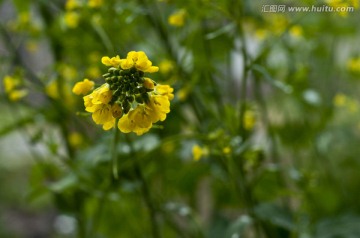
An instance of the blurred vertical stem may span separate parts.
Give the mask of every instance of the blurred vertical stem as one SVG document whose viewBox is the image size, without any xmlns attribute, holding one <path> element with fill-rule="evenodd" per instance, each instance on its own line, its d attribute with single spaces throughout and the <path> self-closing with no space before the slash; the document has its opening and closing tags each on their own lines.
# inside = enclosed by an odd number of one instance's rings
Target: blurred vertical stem
<svg viewBox="0 0 360 238">
<path fill-rule="evenodd" d="M 119 177 L 118 172 L 118 160 L 117 155 L 118 153 L 117 146 L 119 138 L 119 130 L 116 126 L 118 122 L 118 119 L 116 119 L 115 126 L 113 141 L 111 149 L 112 165 L 112 170 L 113 176 L 115 180 L 118 180 Z"/>
<path fill-rule="evenodd" d="M 157 213 L 153 200 L 150 193 L 149 186 L 144 176 L 141 166 L 138 161 L 136 157 L 136 155 L 131 138 L 128 134 L 125 135 L 127 143 L 130 147 L 130 154 L 134 161 L 134 170 L 136 178 L 140 181 L 141 185 L 141 192 L 146 206 L 149 212 L 151 226 L 152 236 L 154 238 L 159 238 L 161 237 L 159 227 L 159 225 L 156 217 Z"/>
</svg>

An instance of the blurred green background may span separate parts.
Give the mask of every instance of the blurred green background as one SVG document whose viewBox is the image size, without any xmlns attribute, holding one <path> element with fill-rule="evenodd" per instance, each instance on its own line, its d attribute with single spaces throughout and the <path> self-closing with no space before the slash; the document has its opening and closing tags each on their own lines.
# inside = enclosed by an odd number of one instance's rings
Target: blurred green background
<svg viewBox="0 0 360 238">
<path fill-rule="evenodd" d="M 0 0 L 0 237 L 53 238 L 71 237 L 110 238 L 164 237 L 255 238 L 269 237 L 282 238 L 360 238 L 360 146 L 359 82 L 360 72 L 360 17 L 358 0 L 299 1 L 251 0 L 52 0 Z M 119 180 L 112 177 L 111 149 L 115 129 L 106 132 L 96 125 L 85 112 L 82 98 L 72 94 L 71 90 L 75 83 L 87 77 L 99 84 L 105 83 L 102 75 L 108 71 L 101 63 L 101 57 L 119 55 L 122 59 L 131 50 L 146 52 L 153 64 L 160 67 L 160 71 L 151 77 L 159 83 L 172 85 L 175 95 L 168 118 L 143 135 L 121 134 L 116 146 L 119 166 Z"/>
</svg>

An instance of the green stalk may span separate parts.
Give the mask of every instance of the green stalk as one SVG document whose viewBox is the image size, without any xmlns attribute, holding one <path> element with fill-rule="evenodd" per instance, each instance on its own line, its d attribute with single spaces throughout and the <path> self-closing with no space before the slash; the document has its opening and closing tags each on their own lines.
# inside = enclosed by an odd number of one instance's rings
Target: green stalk
<svg viewBox="0 0 360 238">
<path fill-rule="evenodd" d="M 117 151 L 118 153 L 117 146 L 119 138 L 119 130 L 116 126 L 118 121 L 118 118 L 115 123 L 115 127 L 113 141 L 111 149 L 112 165 L 112 171 L 113 177 L 116 181 L 117 180 L 119 179 L 118 168 L 118 160 Z"/>
<path fill-rule="evenodd" d="M 136 158 L 135 149 L 134 151 L 133 145 L 128 135 L 126 135 L 126 139 L 130 147 L 130 153 L 132 158 L 134 158 L 134 169 L 136 178 L 140 181 L 141 185 L 141 192 L 146 206 L 149 212 L 151 227 L 152 237 L 155 238 L 161 238 L 159 227 L 159 225 L 156 217 L 157 213 L 154 202 L 151 196 L 149 186 L 144 176 L 141 166 Z"/>
</svg>

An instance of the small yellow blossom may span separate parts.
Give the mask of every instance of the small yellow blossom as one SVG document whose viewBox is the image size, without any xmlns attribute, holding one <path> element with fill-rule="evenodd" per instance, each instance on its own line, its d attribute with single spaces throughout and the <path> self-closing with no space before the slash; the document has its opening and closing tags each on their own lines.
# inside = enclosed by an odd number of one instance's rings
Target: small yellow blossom
<svg viewBox="0 0 360 238">
<path fill-rule="evenodd" d="M 265 29 L 257 29 L 255 32 L 255 37 L 259 40 L 264 40 L 268 35 L 268 31 Z"/>
<path fill-rule="evenodd" d="M 174 97 L 173 91 L 175 90 L 168 85 L 157 85 L 155 89 L 157 90 L 155 90 L 157 94 L 166 96 L 169 100 L 172 100 Z"/>
<path fill-rule="evenodd" d="M 11 91 L 8 95 L 10 100 L 13 101 L 17 101 L 23 98 L 28 95 L 28 90 L 24 89 L 20 89 L 22 90 L 15 90 Z"/>
<path fill-rule="evenodd" d="M 231 152 L 231 147 L 227 146 L 223 148 L 223 153 L 226 154 L 230 154 Z"/>
<path fill-rule="evenodd" d="M 359 108 L 359 105 L 357 101 L 353 99 L 349 99 L 346 105 L 347 110 L 352 113 L 354 113 L 358 112 Z"/>
<path fill-rule="evenodd" d="M 119 67 L 119 66 L 121 62 L 121 60 L 119 56 L 118 55 L 116 56 L 111 58 L 107 56 L 102 57 L 101 62 L 106 66 L 108 66 Z"/>
<path fill-rule="evenodd" d="M 159 65 L 160 71 L 161 73 L 166 75 L 167 74 L 171 72 L 174 68 L 174 63 L 172 61 L 168 60 L 165 60 L 161 61 Z"/>
<path fill-rule="evenodd" d="M 352 58 L 347 61 L 347 68 L 350 72 L 355 73 L 360 73 L 360 58 Z"/>
<path fill-rule="evenodd" d="M 154 89 L 155 85 L 154 87 L 154 82 L 149 78 L 145 77 L 144 79 L 144 83 L 143 84 L 145 88 L 150 89 Z"/>
<path fill-rule="evenodd" d="M 16 88 L 19 84 L 19 81 L 17 79 L 7 75 L 8 76 L 5 76 L 3 80 L 5 91 L 7 93 L 11 91 Z"/>
<path fill-rule="evenodd" d="M 101 0 L 88 0 L 88 6 L 91 8 L 96 8 L 101 7 L 101 6 L 103 3 L 103 1 Z"/>
<path fill-rule="evenodd" d="M 121 61 L 121 68 L 125 69 L 129 69 L 133 67 L 140 71 L 145 72 L 153 73 L 158 71 L 159 69 L 160 68 L 156 66 L 152 66 L 152 62 L 151 62 L 143 51 L 137 51 L 139 52 L 133 51 L 132 51 L 127 54 L 127 58 L 122 60 Z"/>
<path fill-rule="evenodd" d="M 201 147 L 197 144 L 193 146 L 192 149 L 193 160 L 198 161 L 203 157 L 207 155 L 208 155 L 208 151 L 206 147 Z"/>
<path fill-rule="evenodd" d="M 180 27 L 182 27 L 183 26 L 185 22 L 186 12 L 184 9 L 181 9 L 177 11 L 173 13 L 173 14 L 168 17 L 168 23 L 173 26 Z"/>
<path fill-rule="evenodd" d="M 244 127 L 246 130 L 250 130 L 254 128 L 256 122 L 256 118 L 254 112 L 250 110 L 246 110 L 248 111 L 245 111 L 244 118 Z"/>
<path fill-rule="evenodd" d="M 302 36 L 303 34 L 303 30 L 301 26 L 299 25 L 296 25 L 292 26 L 289 30 L 290 34 L 294 37 L 298 38 Z"/>
<path fill-rule="evenodd" d="M 347 11 L 352 3 L 355 3 L 354 8 L 356 4 L 356 1 L 350 0 L 326 0 L 327 4 L 331 7 L 333 7 L 334 11 L 336 11 L 337 14 L 343 17 L 346 17 L 348 15 L 348 11 Z"/>
<path fill-rule="evenodd" d="M 87 79 L 85 79 L 81 82 L 77 82 L 74 86 L 72 90 L 73 93 L 77 95 L 84 95 L 88 94 L 91 90 L 93 90 L 95 84 L 94 82 Z"/>
<path fill-rule="evenodd" d="M 101 72 L 99 68 L 99 67 L 96 66 L 93 66 L 89 67 L 86 71 L 86 75 L 87 75 L 91 78 L 97 78 L 101 76 Z"/>
<path fill-rule="evenodd" d="M 339 94 L 336 94 L 333 100 L 333 104 L 338 107 L 341 107 L 345 105 L 347 101 L 347 97 L 346 95 L 342 93 L 337 93 Z"/>
<path fill-rule="evenodd" d="M 57 84 L 57 80 L 53 80 L 48 84 L 46 85 L 45 90 L 46 94 L 50 97 L 54 99 L 58 99 L 60 97 L 59 92 L 58 86 Z"/>
<path fill-rule="evenodd" d="M 185 101 L 187 98 L 190 90 L 187 88 L 183 88 L 179 90 L 178 90 L 177 94 L 177 98 L 181 101 Z"/>
<path fill-rule="evenodd" d="M 37 51 L 39 48 L 38 43 L 34 41 L 27 41 L 26 44 L 26 48 L 29 52 L 33 53 Z"/>
<path fill-rule="evenodd" d="M 17 101 L 23 98 L 28 95 L 28 90 L 24 89 L 18 89 L 18 88 L 20 85 L 20 80 L 17 78 L 16 78 L 8 75 L 4 77 L 3 81 L 5 92 L 7 95 L 10 101 Z"/>
<path fill-rule="evenodd" d="M 73 132 L 69 134 L 68 139 L 69 142 L 72 147 L 76 148 L 80 147 L 83 143 L 83 137 L 80 133 L 76 132 Z"/>
<path fill-rule="evenodd" d="M 79 7 L 80 7 L 80 3 L 76 0 L 67 0 L 66 5 L 65 3 L 65 8 L 67 11 L 71 11 Z"/>
<path fill-rule="evenodd" d="M 65 24 L 70 28 L 76 28 L 78 26 L 80 19 L 80 15 L 78 13 L 74 12 L 66 12 L 64 16 Z"/>
</svg>

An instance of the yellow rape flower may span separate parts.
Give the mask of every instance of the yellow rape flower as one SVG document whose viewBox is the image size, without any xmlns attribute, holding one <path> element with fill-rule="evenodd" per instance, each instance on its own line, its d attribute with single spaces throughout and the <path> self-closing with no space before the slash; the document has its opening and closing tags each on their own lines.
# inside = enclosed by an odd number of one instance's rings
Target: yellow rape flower
<svg viewBox="0 0 360 238">
<path fill-rule="evenodd" d="M 333 100 L 333 104 L 338 107 L 341 107 L 345 105 L 347 101 L 347 99 L 346 95 L 342 93 L 337 93 L 339 94 L 336 94 Z"/>
<path fill-rule="evenodd" d="M 76 28 L 78 26 L 80 19 L 80 15 L 78 13 L 74 12 L 66 12 L 64 16 L 65 23 L 67 27 L 72 28 Z"/>
<path fill-rule="evenodd" d="M 76 132 L 73 132 L 69 134 L 68 138 L 69 144 L 73 147 L 77 148 L 81 146 L 83 143 L 83 137 L 80 133 Z"/>
<path fill-rule="evenodd" d="M 7 95 L 10 101 L 17 101 L 23 98 L 28 95 L 28 90 L 24 89 L 20 89 L 18 88 L 20 85 L 20 80 L 17 78 L 8 75 L 4 77 L 3 81 L 5 92 Z"/>
<path fill-rule="evenodd" d="M 201 147 L 197 144 L 193 146 L 192 149 L 193 160 L 198 161 L 203 157 L 207 155 L 208 155 L 208 151 L 206 147 Z"/>
<path fill-rule="evenodd" d="M 111 58 L 107 56 L 102 57 L 101 60 L 102 64 L 105 64 L 103 65 L 108 66 L 119 67 L 119 66 L 121 62 L 120 58 L 117 54 L 117 56 Z"/>
<path fill-rule="evenodd" d="M 181 9 L 177 11 L 173 13 L 173 14 L 168 17 L 168 23 L 173 26 L 180 27 L 182 27 L 183 26 L 185 22 L 186 12 L 184 9 Z"/>
<path fill-rule="evenodd" d="M 166 96 L 169 100 L 172 100 L 174 97 L 173 90 L 175 90 L 168 85 L 157 85 L 156 88 L 156 92 L 157 94 Z"/>
<path fill-rule="evenodd" d="M 139 52 L 133 51 L 132 51 L 127 54 L 127 58 L 122 60 L 121 61 L 121 68 L 124 69 L 129 69 L 133 67 L 140 71 L 145 72 L 153 73 L 158 71 L 159 69 L 160 68 L 156 66 L 152 66 L 152 62 L 151 62 L 143 51 L 137 51 Z"/>
<path fill-rule="evenodd" d="M 161 61 L 159 65 L 160 71 L 162 73 L 166 75 L 167 74 L 171 72 L 174 68 L 174 63 L 172 61 L 168 60 L 165 60 Z"/>
<path fill-rule="evenodd" d="M 3 80 L 5 92 L 7 93 L 11 91 L 16 88 L 19 84 L 19 81 L 16 79 L 8 75 L 6 76 L 5 76 Z"/>
<path fill-rule="evenodd" d="M 74 10 L 75 9 L 79 7 L 80 7 L 80 3 L 76 0 L 67 0 L 65 5 L 65 9 L 68 11 Z"/>
<path fill-rule="evenodd" d="M 246 112 L 245 110 L 244 119 L 244 127 L 246 130 L 250 130 L 254 128 L 256 122 L 256 118 L 254 112 L 249 110 L 247 110 Z"/>
<path fill-rule="evenodd" d="M 17 101 L 23 98 L 28 95 L 28 90 L 24 89 L 20 89 L 22 90 L 17 90 L 11 91 L 8 95 L 10 100 L 13 101 Z"/>
<path fill-rule="evenodd" d="M 298 38 L 302 36 L 303 35 L 303 31 L 302 27 L 298 25 L 296 25 L 292 26 L 289 30 L 290 34 L 294 37 Z"/>
<path fill-rule="evenodd" d="M 356 73 L 360 73 L 360 58 L 352 58 L 347 61 L 347 69 L 351 72 Z"/>
<path fill-rule="evenodd" d="M 134 132 L 138 135 L 148 132 L 152 127 L 153 123 L 165 120 L 167 115 L 170 111 L 170 101 L 174 97 L 172 88 L 167 85 L 160 85 L 144 75 L 146 73 L 150 73 L 158 71 L 158 67 L 152 66 L 152 62 L 148 59 L 145 53 L 141 51 L 138 52 L 132 51 L 127 54 L 126 59 L 122 59 L 118 56 L 112 57 L 105 56 L 101 58 L 101 62 L 106 66 L 110 67 L 107 73 L 102 76 L 105 78 L 106 83 L 95 89 L 89 94 L 83 97 L 85 109 L 88 112 L 92 113 L 92 118 L 95 123 L 103 126 L 103 130 L 108 130 L 114 127 L 116 123 L 116 119 L 119 119 L 117 125 L 118 129 L 124 133 Z M 89 82 L 85 80 L 75 85 L 73 91 L 80 93 L 90 88 Z"/>
<path fill-rule="evenodd" d="M 149 78 L 145 77 L 144 80 L 144 87 L 148 89 L 154 89 L 155 85 L 154 87 L 154 82 Z"/>
<path fill-rule="evenodd" d="M 95 84 L 94 82 L 87 79 L 85 79 L 81 82 L 77 82 L 74 86 L 72 90 L 73 93 L 77 95 L 84 95 L 88 94 L 91 90 L 93 90 Z"/>
<path fill-rule="evenodd" d="M 223 151 L 224 154 L 230 154 L 231 152 L 231 147 L 227 146 L 225 147 L 224 147 L 222 151 Z"/>
<path fill-rule="evenodd" d="M 89 0 L 88 2 L 88 6 L 91 8 L 95 8 L 102 7 L 100 6 L 104 3 L 103 2 L 102 0 Z"/>
</svg>

